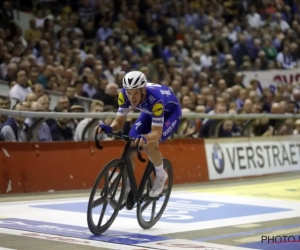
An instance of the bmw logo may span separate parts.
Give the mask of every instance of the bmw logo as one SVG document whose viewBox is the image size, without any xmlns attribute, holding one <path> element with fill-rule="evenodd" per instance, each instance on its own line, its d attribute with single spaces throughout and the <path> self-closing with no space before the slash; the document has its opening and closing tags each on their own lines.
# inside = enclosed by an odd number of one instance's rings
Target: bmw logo
<svg viewBox="0 0 300 250">
<path fill-rule="evenodd" d="M 217 173 L 222 174 L 224 170 L 225 161 L 224 158 L 224 154 L 221 147 L 217 144 L 216 143 L 213 147 L 212 156 L 212 161 L 215 169 Z"/>
</svg>

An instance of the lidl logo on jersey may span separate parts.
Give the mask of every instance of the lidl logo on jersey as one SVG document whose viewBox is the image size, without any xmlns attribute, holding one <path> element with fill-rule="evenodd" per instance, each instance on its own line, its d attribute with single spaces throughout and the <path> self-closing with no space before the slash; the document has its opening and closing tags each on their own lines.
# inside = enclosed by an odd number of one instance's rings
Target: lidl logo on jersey
<svg viewBox="0 0 300 250">
<path fill-rule="evenodd" d="M 163 107 L 162 103 L 157 103 L 153 106 L 152 111 L 155 116 L 159 116 L 162 115 L 163 111 Z"/>
<path fill-rule="evenodd" d="M 171 91 L 169 90 L 160 90 L 161 94 L 166 95 L 171 95 Z"/>
<path fill-rule="evenodd" d="M 125 104 L 125 100 L 124 96 L 122 92 L 120 92 L 118 98 L 118 105 L 121 106 Z"/>
</svg>

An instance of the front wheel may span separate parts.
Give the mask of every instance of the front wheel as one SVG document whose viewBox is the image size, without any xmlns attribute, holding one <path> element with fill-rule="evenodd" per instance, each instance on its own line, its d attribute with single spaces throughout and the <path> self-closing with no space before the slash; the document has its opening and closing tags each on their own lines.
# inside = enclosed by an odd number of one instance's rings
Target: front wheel
<svg viewBox="0 0 300 250">
<path fill-rule="evenodd" d="M 87 221 L 90 231 L 94 234 L 98 235 L 104 233 L 112 224 L 117 216 L 124 198 L 126 186 L 126 176 L 127 176 L 124 164 L 121 160 L 111 160 L 102 170 L 96 180 L 90 195 L 87 211 Z"/>
<path fill-rule="evenodd" d="M 147 178 L 143 179 L 140 185 L 140 190 L 143 190 L 142 200 L 137 204 L 137 219 L 140 226 L 144 229 L 148 229 L 154 226 L 158 221 L 161 217 L 168 203 L 169 198 L 171 194 L 173 182 L 173 169 L 171 164 L 169 160 L 163 158 L 163 164 L 164 168 L 168 175 L 168 179 L 166 180 L 164 188 L 162 194 L 157 199 L 149 198 L 149 193 L 152 187 L 153 182 L 155 177 L 155 171 L 153 166 L 149 173 Z"/>
</svg>

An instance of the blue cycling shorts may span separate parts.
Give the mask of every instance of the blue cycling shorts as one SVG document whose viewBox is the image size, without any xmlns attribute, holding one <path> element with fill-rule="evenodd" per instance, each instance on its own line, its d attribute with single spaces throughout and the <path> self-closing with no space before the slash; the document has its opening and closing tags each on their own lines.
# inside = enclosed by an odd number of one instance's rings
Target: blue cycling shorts
<svg viewBox="0 0 300 250">
<path fill-rule="evenodd" d="M 162 137 L 159 142 L 162 142 L 169 138 L 174 132 L 176 132 L 179 126 L 181 117 L 181 109 L 176 110 L 168 112 L 165 112 Z M 140 134 L 148 134 L 151 132 L 152 116 L 152 115 L 145 113 L 141 113 L 141 114 L 135 122 L 130 131 L 129 136 L 131 137 L 135 137 Z"/>
</svg>

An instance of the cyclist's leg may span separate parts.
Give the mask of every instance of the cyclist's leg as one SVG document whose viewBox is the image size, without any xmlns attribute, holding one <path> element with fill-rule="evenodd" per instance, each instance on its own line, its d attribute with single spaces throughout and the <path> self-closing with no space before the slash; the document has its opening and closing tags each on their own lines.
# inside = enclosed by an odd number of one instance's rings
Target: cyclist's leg
<svg viewBox="0 0 300 250">
<path fill-rule="evenodd" d="M 141 113 L 140 115 L 133 125 L 129 133 L 129 137 L 135 137 L 140 134 L 147 134 L 151 131 L 151 127 L 152 119 L 151 115 L 145 113 Z M 135 153 L 130 156 L 130 157 L 133 169 L 135 167 L 134 162 L 134 158 L 135 160 L 136 153 Z"/>
<path fill-rule="evenodd" d="M 156 172 L 156 178 L 154 181 L 152 189 L 150 193 L 149 192 L 149 196 L 154 197 L 156 197 L 160 195 L 163 190 L 164 184 L 168 176 L 163 167 L 163 160 L 162 155 L 159 150 L 158 147 L 158 143 L 150 143 L 145 145 L 145 150 L 152 162 L 155 168 Z M 163 127 L 163 133 L 160 142 L 164 141 L 174 133 L 177 129 L 179 125 L 179 121 L 181 114 L 180 110 L 179 112 L 175 112 L 166 115 Z"/>
</svg>

